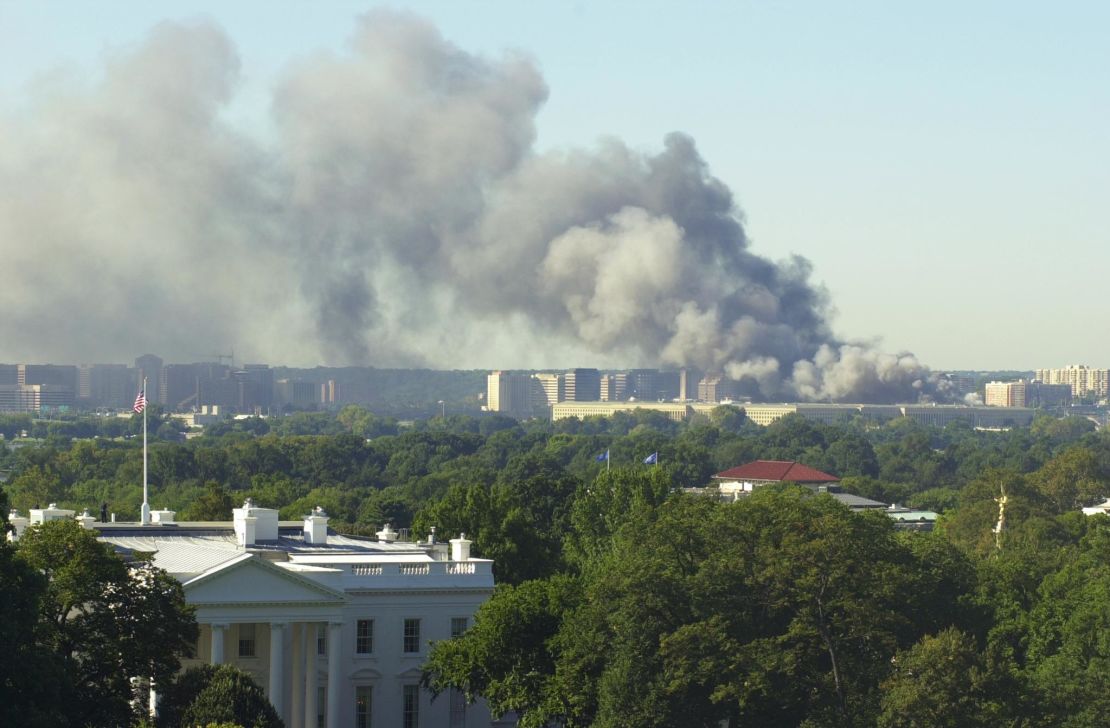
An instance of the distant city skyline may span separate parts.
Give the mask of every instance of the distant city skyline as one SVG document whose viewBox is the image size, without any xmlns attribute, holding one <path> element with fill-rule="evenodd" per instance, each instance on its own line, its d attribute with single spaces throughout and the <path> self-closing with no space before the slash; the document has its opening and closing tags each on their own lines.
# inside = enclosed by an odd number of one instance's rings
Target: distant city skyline
<svg viewBox="0 0 1110 728">
<path fill-rule="evenodd" d="M 399 6 L 431 21 L 448 43 L 500 64 L 506 50 L 524 51 L 540 73 L 547 100 L 536 100 L 534 152 L 596 148 L 608 134 L 651 160 L 672 130 L 689 134 L 711 173 L 733 191 L 753 254 L 775 261 L 799 254 L 812 263 L 811 282 L 828 290 L 835 340 L 872 342 L 882 352 L 909 351 L 932 370 L 991 370 L 1110 363 L 1110 341 L 1098 336 L 1107 242 L 1100 199 L 1110 170 L 1110 144 L 1103 128 L 1110 97 L 1100 72 L 1110 65 L 1110 7 L 1087 1 L 1060 8 L 1033 3 L 936 3 L 926 6 L 722 3 L 689 8 L 676 4 L 452 3 L 410 2 Z M 262 262 L 239 233 L 221 240 L 227 226 L 250 224 L 267 241 L 265 205 L 232 219 L 189 220 L 185 230 L 144 229 L 127 215 L 131 205 L 148 206 L 142 186 L 110 201 L 94 188 L 105 161 L 83 140 L 71 147 L 62 118 L 108 119 L 131 100 L 118 88 L 86 94 L 146 44 L 157 23 L 208 18 L 226 38 L 239 73 L 217 97 L 227 128 L 261 139 L 274 138 L 273 93 L 294 71 L 344 53 L 360 14 L 376 4 L 337 2 L 324 5 L 192 2 L 167 9 L 133 1 L 94 5 L 0 2 L 0 133 L 0 165 L 0 186 L 13 206 L 0 211 L 0 361 L 131 361 L 138 351 L 157 350 L 169 361 L 201 361 L 232 346 L 244 361 L 342 364 L 342 333 L 314 348 L 320 320 L 365 292 L 343 286 L 342 270 L 288 271 L 304 264 L 277 243 L 267 252 L 266 275 L 255 279 L 244 266 Z M 425 291 L 426 310 L 390 311 L 421 279 L 417 277 L 385 282 L 374 291 L 391 320 L 356 363 L 383 367 L 412 364 L 478 369 L 630 365 L 627 347 L 599 354 L 597 341 L 538 349 L 545 332 L 492 309 L 478 309 L 465 330 L 435 321 L 452 303 L 437 290 Z M 73 208 L 42 197 L 21 156 L 23 146 L 50 148 L 62 138 L 61 155 L 40 165 L 74 179 Z M 37 206 L 72 249 L 38 242 L 40 231 L 11 216 Z M 160 254 L 146 257 L 140 245 L 101 250 L 111 235 L 132 236 Z M 211 194 L 226 198 L 254 183 L 230 176 Z M 70 110 L 27 133 L 25 116 L 66 110 Z M 210 44 L 205 57 L 221 58 L 220 37 L 202 34 L 187 41 Z M 204 173 L 176 190 L 218 187 L 221 179 Z M 207 266 L 198 266 L 162 239 L 177 237 Z M 233 291 L 244 308 L 233 315 L 214 292 Z M 664 234 L 651 220 L 625 219 L 626 228 Z M 100 301 L 125 284 L 133 288 L 119 304 Z M 132 325 L 132 312 L 159 300 L 163 304 Z M 88 316 L 72 328 L 61 314 L 67 310 Z M 171 206 L 152 219 L 162 226 L 179 211 Z M 175 141 L 187 150 L 193 132 L 186 127 Z M 91 341 L 101 348 L 87 357 L 73 355 Z M 310 290 L 312 280 L 334 281 L 323 293 Z M 136 159 L 156 163 L 158 156 L 140 147 Z M 353 321 L 375 326 L 375 314 Z"/>
</svg>

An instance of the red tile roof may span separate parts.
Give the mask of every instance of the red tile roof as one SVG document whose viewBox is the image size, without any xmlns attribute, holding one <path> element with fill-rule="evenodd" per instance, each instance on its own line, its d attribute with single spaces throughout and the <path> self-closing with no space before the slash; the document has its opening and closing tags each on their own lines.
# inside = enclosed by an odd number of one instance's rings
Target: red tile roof
<svg viewBox="0 0 1110 728">
<path fill-rule="evenodd" d="M 731 468 L 715 475 L 714 479 L 735 480 L 768 481 L 786 481 L 800 483 L 831 483 L 840 481 L 837 477 L 793 461 L 778 461 L 759 460 Z"/>
</svg>

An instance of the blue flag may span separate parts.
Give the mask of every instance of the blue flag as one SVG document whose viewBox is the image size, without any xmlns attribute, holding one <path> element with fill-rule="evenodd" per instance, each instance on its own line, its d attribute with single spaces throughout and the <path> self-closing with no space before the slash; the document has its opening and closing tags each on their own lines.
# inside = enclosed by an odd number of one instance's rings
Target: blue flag
<svg viewBox="0 0 1110 728">
<path fill-rule="evenodd" d="M 596 456 L 596 461 L 600 462 L 604 462 L 609 460 L 609 450 L 608 450 Z"/>
<path fill-rule="evenodd" d="M 657 464 L 658 458 L 658 452 L 654 452 L 642 460 L 643 464 Z"/>
</svg>

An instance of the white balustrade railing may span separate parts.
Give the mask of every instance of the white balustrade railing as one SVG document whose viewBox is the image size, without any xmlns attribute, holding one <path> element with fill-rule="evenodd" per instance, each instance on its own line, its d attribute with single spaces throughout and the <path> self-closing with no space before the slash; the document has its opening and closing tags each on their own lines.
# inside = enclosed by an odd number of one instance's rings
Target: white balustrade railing
<svg viewBox="0 0 1110 728">
<path fill-rule="evenodd" d="M 445 561 L 441 562 L 413 563 L 399 562 L 390 563 L 350 564 L 350 573 L 356 577 L 421 577 L 489 575 L 491 564 L 487 561 Z"/>
</svg>

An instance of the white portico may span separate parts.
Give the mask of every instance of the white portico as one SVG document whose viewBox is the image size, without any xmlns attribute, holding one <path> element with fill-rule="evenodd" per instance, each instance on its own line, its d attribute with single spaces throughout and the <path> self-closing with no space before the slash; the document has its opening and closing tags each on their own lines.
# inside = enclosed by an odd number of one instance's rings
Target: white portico
<svg viewBox="0 0 1110 728">
<path fill-rule="evenodd" d="M 187 601 L 194 606 L 201 631 L 195 662 L 235 664 L 266 688 L 274 706 L 289 728 L 395 726 L 399 728 L 489 726 L 492 721 L 483 703 L 466 707 L 460 695 L 448 693 L 434 701 L 418 684 L 430 642 L 451 637 L 467 627 L 479 605 L 493 592 L 492 561 L 469 558 L 469 542 L 462 538 L 452 541 L 452 554 L 445 544 L 398 543 L 388 526 L 377 541 L 344 537 L 326 531 L 327 516 L 318 510 L 299 523 L 278 523 L 276 511 L 248 503 L 235 511 L 234 523 L 173 523 L 171 514 L 155 525 L 96 524 L 102 538 L 122 551 L 153 553 L 153 561 L 182 582 Z"/>
</svg>

